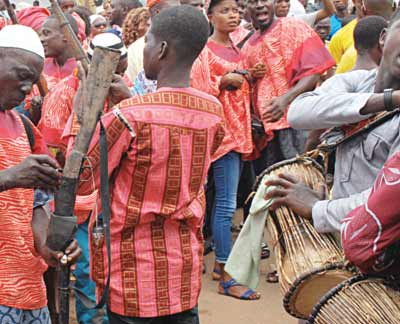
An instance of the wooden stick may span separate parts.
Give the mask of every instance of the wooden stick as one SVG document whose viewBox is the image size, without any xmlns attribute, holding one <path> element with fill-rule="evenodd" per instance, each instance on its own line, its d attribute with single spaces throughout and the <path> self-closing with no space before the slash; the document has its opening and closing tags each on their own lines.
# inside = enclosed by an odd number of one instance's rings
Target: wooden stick
<svg viewBox="0 0 400 324">
<path fill-rule="evenodd" d="M 86 73 L 88 71 L 88 67 L 90 62 L 78 38 L 64 14 L 58 3 L 58 0 L 50 0 L 51 6 L 53 13 L 57 18 L 59 22 L 62 29 L 64 35 L 72 49 L 74 57 L 80 61 Z"/>
</svg>

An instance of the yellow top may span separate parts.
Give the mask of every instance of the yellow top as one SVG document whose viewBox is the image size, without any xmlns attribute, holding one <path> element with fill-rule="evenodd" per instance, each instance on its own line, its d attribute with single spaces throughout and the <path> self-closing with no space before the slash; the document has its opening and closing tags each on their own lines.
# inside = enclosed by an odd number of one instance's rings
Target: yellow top
<svg viewBox="0 0 400 324">
<path fill-rule="evenodd" d="M 355 27 L 357 24 L 358 20 L 354 19 L 335 34 L 332 38 L 329 45 L 329 51 L 338 65 L 345 51 L 354 45 L 354 39 L 353 35 Z"/>
<path fill-rule="evenodd" d="M 336 74 L 344 73 L 349 71 L 353 69 L 356 63 L 357 57 L 357 52 L 353 45 L 351 47 L 346 50 L 341 59 L 339 64 L 337 65 Z"/>
</svg>

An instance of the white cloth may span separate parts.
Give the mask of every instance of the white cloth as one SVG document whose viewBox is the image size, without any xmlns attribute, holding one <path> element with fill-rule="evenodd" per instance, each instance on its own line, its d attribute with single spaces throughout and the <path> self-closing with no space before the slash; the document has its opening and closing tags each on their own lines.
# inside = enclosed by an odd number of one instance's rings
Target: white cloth
<svg viewBox="0 0 400 324">
<path fill-rule="evenodd" d="M 306 11 L 303 5 L 297 0 L 290 0 L 290 7 L 289 11 L 288 16 L 295 16 L 302 15 L 306 14 Z"/>
<path fill-rule="evenodd" d="M 266 187 L 265 183 L 270 176 L 266 175 L 261 181 L 254 198 L 250 209 L 250 213 L 232 249 L 225 267 L 226 272 L 239 283 L 252 289 L 256 288 L 259 282 L 259 267 L 261 255 L 261 247 L 266 220 L 269 214 L 268 209 L 272 202 L 272 200 L 265 200 L 265 194 L 275 187 Z"/>
<path fill-rule="evenodd" d="M 26 26 L 20 25 L 8 25 L 3 28 L 0 32 L 0 47 L 7 48 L 12 48 L 21 49 L 38 55 L 44 59 L 45 57 L 44 50 L 41 42 L 36 32 L 31 28 Z"/>
<path fill-rule="evenodd" d="M 128 47 L 128 64 L 127 73 L 128 77 L 132 80 L 136 79 L 140 71 L 143 70 L 143 51 L 145 46 L 144 37 L 141 37 Z"/>
<path fill-rule="evenodd" d="M 102 33 L 97 35 L 93 38 L 87 51 L 88 55 L 91 57 L 93 56 L 93 52 L 95 47 L 103 47 L 115 49 L 120 51 L 122 57 L 127 55 L 127 50 L 122 41 L 118 36 L 112 33 Z"/>
</svg>

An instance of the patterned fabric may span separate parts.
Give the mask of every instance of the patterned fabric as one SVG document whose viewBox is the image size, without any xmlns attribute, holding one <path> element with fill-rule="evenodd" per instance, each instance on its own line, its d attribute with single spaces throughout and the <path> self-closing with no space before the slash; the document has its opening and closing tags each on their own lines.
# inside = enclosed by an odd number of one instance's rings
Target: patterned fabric
<svg viewBox="0 0 400 324">
<path fill-rule="evenodd" d="M 235 31 L 230 34 L 233 44 L 237 45 L 238 44 L 244 39 L 246 38 L 246 37 L 250 32 L 250 30 L 249 30 L 243 26 L 239 26 Z"/>
<path fill-rule="evenodd" d="M 140 71 L 143 70 L 143 50 L 145 45 L 144 38 L 145 37 L 142 37 L 138 39 L 128 47 L 128 64 L 127 73 L 128 75 L 131 80 L 135 80 L 137 77 Z"/>
<path fill-rule="evenodd" d="M 398 275 L 400 272 L 400 257 L 398 248 L 398 244 L 400 240 L 400 223 L 399 219 L 400 205 L 400 201 L 398 198 L 400 190 L 400 153 L 395 153 L 385 164 L 377 178 L 367 202 L 353 211 L 343 220 L 342 231 L 342 242 L 346 257 L 359 268 L 363 272 L 384 275 Z"/>
<path fill-rule="evenodd" d="M 195 88 L 214 96 L 221 102 L 224 110 L 225 121 L 228 132 L 225 137 L 222 145 L 220 149 L 224 154 L 233 150 L 239 153 L 251 153 L 253 148 L 251 128 L 250 101 L 249 84 L 245 81 L 242 88 L 235 91 L 220 91 L 219 87 L 221 79 L 224 75 L 237 69 L 239 69 L 242 58 L 240 51 L 233 45 L 230 47 L 225 47 L 209 40 L 206 46 L 195 63 L 192 69 L 191 80 L 191 85 Z"/>
<path fill-rule="evenodd" d="M 79 79 L 72 75 L 63 80 L 48 93 L 44 100 L 42 107 L 42 116 L 38 125 L 39 129 L 43 135 L 49 147 L 55 148 L 59 148 L 63 131 L 68 120 L 72 112 L 73 100 L 79 85 Z"/>
<path fill-rule="evenodd" d="M 129 317 L 158 317 L 177 313 L 194 308 L 197 303 L 201 285 L 203 248 L 202 225 L 205 207 L 204 186 L 210 163 L 220 157 L 215 154 L 224 136 L 222 107 L 215 98 L 193 89 L 175 89 L 163 88 L 152 94 L 127 100 L 117 106 L 134 129 L 136 136 L 134 140 L 124 124 L 111 112 L 102 117 L 107 133 L 109 156 L 109 174 L 113 179 L 110 185 L 111 199 L 111 246 L 112 262 L 109 307 L 112 312 Z M 79 194 L 89 194 L 92 189 L 88 180 L 93 176 L 99 187 L 99 132 L 97 128 L 88 153 L 91 169 L 87 169 L 82 173 Z M 91 273 L 101 292 L 107 271 L 104 241 L 91 238 Z"/>
<path fill-rule="evenodd" d="M 71 75 L 77 66 L 77 62 L 75 58 L 68 59 L 62 67 L 58 65 L 54 58 L 46 58 L 44 66 L 43 73 L 47 82 L 47 85 L 50 90 L 63 79 Z"/>
<path fill-rule="evenodd" d="M 304 77 L 319 73 L 322 73 L 334 65 L 334 61 L 326 49 L 323 43 L 311 27 L 301 21 L 291 18 L 280 18 L 275 21 L 268 31 L 263 34 L 256 32 L 245 45 L 242 51 L 245 57 L 245 67 L 252 67 L 258 63 L 264 63 L 267 68 L 267 72 L 264 78 L 257 81 L 253 89 L 253 96 L 254 112 L 262 121 L 265 129 L 270 138 L 273 130 L 285 129 L 289 127 L 287 120 L 287 110 L 283 117 L 277 122 L 271 123 L 263 121 L 261 117 L 268 107 L 267 103 L 272 99 L 280 96 L 284 94 L 298 81 Z"/>
<path fill-rule="evenodd" d="M 157 81 L 147 79 L 145 75 L 145 71 L 141 70 L 134 81 L 133 86 L 131 90 L 132 94 L 136 96 L 141 96 L 147 94 L 154 93 L 157 89 Z"/>
<path fill-rule="evenodd" d="M 43 280 L 43 274 L 47 267 L 42 259 L 36 255 L 34 244 L 31 224 L 34 200 L 34 190 L 17 188 L 0 192 L 0 245 L 0 287 L 0 305 L 24 309 L 38 309 L 47 305 L 45 286 Z M 23 125 L 19 116 L 13 111 L 0 112 L 1 131 L 0 140 L 0 170 L 5 170 L 18 164 L 31 154 L 31 148 Z M 35 144 L 33 152 L 37 154 L 46 152 L 45 144 L 36 128 L 31 125 L 35 138 Z"/>
<path fill-rule="evenodd" d="M 39 309 L 33 310 L 25 310 L 4 306 L 0 305 L 0 323 L 5 324 L 51 324 L 50 314 L 47 306 Z"/>
</svg>

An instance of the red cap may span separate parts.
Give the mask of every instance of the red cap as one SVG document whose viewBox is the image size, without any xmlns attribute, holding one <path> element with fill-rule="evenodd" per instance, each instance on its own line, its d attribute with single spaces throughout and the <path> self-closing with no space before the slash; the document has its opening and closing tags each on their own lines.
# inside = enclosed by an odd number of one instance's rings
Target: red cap
<svg viewBox="0 0 400 324">
<path fill-rule="evenodd" d="M 30 27 L 36 31 L 38 31 L 42 26 L 46 18 L 50 17 L 50 13 L 48 9 L 41 7 L 31 7 L 29 8 L 23 9 L 17 12 L 16 15 L 20 24 L 23 25 Z"/>
</svg>

